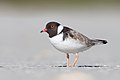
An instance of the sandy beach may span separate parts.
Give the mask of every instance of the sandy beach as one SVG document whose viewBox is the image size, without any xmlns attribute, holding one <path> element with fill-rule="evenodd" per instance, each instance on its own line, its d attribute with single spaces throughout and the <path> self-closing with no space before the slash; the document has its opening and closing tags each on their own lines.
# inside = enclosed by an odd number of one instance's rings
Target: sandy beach
<svg viewBox="0 0 120 80">
<path fill-rule="evenodd" d="M 4 3 L 0 3 L 0 58 L 0 80 L 119 80 L 120 78 L 119 73 L 120 75 L 120 60 L 119 47 L 120 35 L 119 37 L 120 31 L 120 7 L 117 3 L 112 5 L 99 5 L 89 6 L 89 5 L 85 7 L 81 6 L 77 7 L 71 7 L 71 8 L 68 6 L 64 8 L 57 7 L 53 6 L 49 7 L 43 7 L 47 5 L 43 5 L 39 7 L 34 7 L 29 5 L 17 6 L 12 4 Z M 65 54 L 56 50 L 50 43 L 48 39 L 48 35 L 46 34 L 40 34 L 40 31 L 44 28 L 46 23 L 50 21 L 57 21 L 64 25 L 69 26 L 74 29 L 82 33 L 92 39 L 96 38 L 99 39 L 105 39 L 109 42 L 107 43 L 109 44 L 96 46 L 82 53 L 79 53 L 80 55 L 79 59 L 77 63 L 76 67 L 73 68 L 61 67 L 66 64 L 66 61 Z M 71 62 L 73 62 L 75 55 L 71 54 L 70 57 Z"/>
</svg>

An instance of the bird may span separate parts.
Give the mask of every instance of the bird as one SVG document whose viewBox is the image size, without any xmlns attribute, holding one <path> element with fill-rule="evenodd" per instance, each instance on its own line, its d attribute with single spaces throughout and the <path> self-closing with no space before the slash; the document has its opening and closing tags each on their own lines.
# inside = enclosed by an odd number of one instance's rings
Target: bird
<svg viewBox="0 0 120 80">
<path fill-rule="evenodd" d="M 108 43 L 107 40 L 99 39 L 91 39 L 87 37 L 79 32 L 69 27 L 63 25 L 57 22 L 53 21 L 49 22 L 48 22 L 43 30 L 40 31 L 40 33 L 46 32 L 47 34 L 48 32 L 50 42 L 55 48 L 61 52 L 65 53 L 66 55 L 66 63 L 67 61 L 66 66 L 69 67 L 75 67 L 75 66 L 77 62 L 79 57 L 79 53 L 80 53 L 89 49 L 94 46 L 101 44 L 105 44 Z M 73 64 L 70 64 L 70 62 L 69 55 L 72 54 L 76 54 L 76 57 Z"/>
</svg>

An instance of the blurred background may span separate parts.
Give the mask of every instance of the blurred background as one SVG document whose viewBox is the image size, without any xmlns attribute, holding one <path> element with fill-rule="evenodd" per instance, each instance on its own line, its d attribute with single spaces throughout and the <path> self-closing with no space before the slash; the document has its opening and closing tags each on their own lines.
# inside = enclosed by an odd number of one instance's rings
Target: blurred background
<svg viewBox="0 0 120 80">
<path fill-rule="evenodd" d="M 48 39 L 48 35 L 44 33 L 45 34 L 40 34 L 40 32 L 45 26 L 47 22 L 52 21 L 56 21 L 61 23 L 62 25 L 69 26 L 74 29 L 82 33 L 92 39 L 98 38 L 101 39 L 106 39 L 108 42 L 108 44 L 94 47 L 89 50 L 82 53 L 80 53 L 79 62 L 78 60 L 77 66 L 84 65 L 93 65 L 97 64 L 108 65 L 120 65 L 119 43 L 120 39 L 119 35 L 120 33 L 120 0 L 0 0 L 0 65 L 38 65 L 47 66 L 45 65 L 52 66 L 63 65 L 66 63 L 65 54 L 58 51 L 54 48 L 53 48 Z M 22 72 L 20 73 L 16 72 L 16 77 L 16 78 L 11 75 L 7 79 L 5 76 L 10 74 L 11 72 L 6 71 L 2 70 L 0 74 L 5 75 L 0 78 L 3 80 L 13 80 L 18 79 L 17 77 L 21 77 L 22 75 L 22 80 L 30 79 L 29 80 L 44 78 L 47 73 L 49 76 L 56 74 L 60 75 L 61 80 L 67 78 L 63 76 L 65 75 L 69 76 L 73 75 L 77 75 L 79 76 L 82 74 L 82 76 L 86 77 L 86 75 L 81 73 L 77 72 L 76 71 L 77 70 L 70 71 L 70 75 L 63 71 L 60 71 L 61 75 L 59 74 L 59 70 L 56 70 L 57 72 L 47 70 L 46 69 L 44 73 L 44 68 L 42 72 L 41 72 L 34 71 L 30 72 L 29 69 L 27 73 Z M 93 76 L 95 76 L 96 80 L 107 79 L 111 80 L 120 78 L 119 77 L 119 72 L 112 72 L 112 74 L 109 74 L 109 72 L 100 72 L 102 73 L 97 72 L 98 74 L 99 75 L 95 75 L 96 71 L 86 71 L 82 70 L 84 74 L 85 73 L 87 72 L 87 73 Z M 75 57 L 76 56 L 71 54 L 70 57 L 72 60 L 70 61 L 74 60 Z M 82 79 L 78 77 L 78 79 L 85 80 L 89 80 L 87 79 Z M 34 76 L 29 77 L 27 76 L 32 75 Z M 71 72 L 73 73 L 75 72 L 75 74 L 71 74 Z M 98 77 L 101 76 L 103 77 Z"/>
</svg>

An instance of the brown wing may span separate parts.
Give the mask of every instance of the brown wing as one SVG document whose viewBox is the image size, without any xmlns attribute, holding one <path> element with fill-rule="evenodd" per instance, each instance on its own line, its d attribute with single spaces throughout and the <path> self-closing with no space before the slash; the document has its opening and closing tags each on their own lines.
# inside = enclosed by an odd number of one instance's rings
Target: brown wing
<svg viewBox="0 0 120 80">
<path fill-rule="evenodd" d="M 66 33 L 72 38 L 80 41 L 80 43 L 84 45 L 91 46 L 92 44 L 91 45 L 91 40 L 89 38 L 82 34 L 73 30 L 70 30 L 70 31 Z"/>
</svg>

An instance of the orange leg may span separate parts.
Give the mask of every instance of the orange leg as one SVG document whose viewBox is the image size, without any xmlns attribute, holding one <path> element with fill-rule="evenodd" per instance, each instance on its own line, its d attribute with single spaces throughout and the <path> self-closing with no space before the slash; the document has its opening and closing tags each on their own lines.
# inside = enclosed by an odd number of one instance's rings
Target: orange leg
<svg viewBox="0 0 120 80">
<path fill-rule="evenodd" d="M 70 54 L 66 53 L 67 61 L 67 66 L 68 68 L 70 63 L 69 59 L 69 55 Z"/>
<path fill-rule="evenodd" d="M 76 58 L 75 59 L 72 67 L 75 67 L 76 63 L 77 62 L 79 57 L 78 53 L 76 53 Z"/>
</svg>

